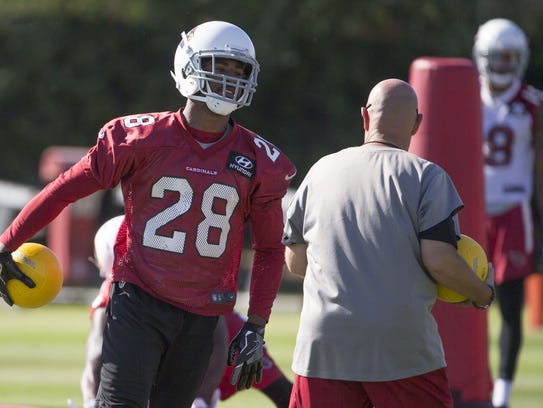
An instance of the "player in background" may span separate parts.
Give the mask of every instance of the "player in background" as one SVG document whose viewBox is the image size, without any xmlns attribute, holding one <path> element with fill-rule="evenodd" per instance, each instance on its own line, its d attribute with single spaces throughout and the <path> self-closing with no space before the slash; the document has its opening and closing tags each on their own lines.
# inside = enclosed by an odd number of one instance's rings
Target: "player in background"
<svg viewBox="0 0 543 408">
<path fill-rule="evenodd" d="M 530 53 L 527 37 L 520 27 L 510 20 L 499 18 L 490 20 L 480 26 L 476 34 L 473 50 L 473 57 L 480 75 L 484 139 L 483 148 L 487 221 L 486 225 L 489 261 L 495 266 L 496 291 L 502 322 L 499 338 L 499 366 L 493 392 L 493 406 L 502 408 L 508 406 L 523 337 L 522 312 L 524 301 L 524 284 L 526 276 L 532 272 L 537 259 L 532 259 L 535 251 L 539 251 L 534 240 L 534 228 L 540 230 L 541 226 L 534 223 L 533 211 L 543 215 L 543 138 L 541 92 L 522 82 Z"/>
<path fill-rule="evenodd" d="M 27 204 L 0 237 L 0 263 L 12 266 L 11 253 L 57 216 L 68 204 L 102 189 L 111 189 L 120 183 L 123 195 L 125 216 L 117 236 L 112 290 L 103 340 L 101 377 L 96 406 L 169 407 L 190 407 L 201 385 L 213 347 L 213 336 L 219 315 L 231 313 L 236 301 L 238 275 L 245 224 L 250 223 L 254 258 L 252 268 L 247 321 L 229 345 L 228 362 L 235 366 L 231 381 L 241 388 L 248 388 L 261 377 L 264 332 L 280 283 L 284 261 L 284 248 L 281 243 L 283 220 L 281 200 L 297 170 L 290 160 L 271 143 L 231 119 L 232 111 L 251 104 L 260 69 L 251 38 L 240 28 L 227 22 L 211 21 L 184 32 L 175 52 L 173 77 L 181 94 L 187 98 L 185 106 L 174 112 L 154 112 L 115 118 L 101 127 L 96 143 L 80 161 L 52 181 Z"/>
<path fill-rule="evenodd" d="M 114 260 L 114 243 L 124 216 L 120 215 L 105 222 L 98 230 L 94 238 L 94 262 L 104 280 L 98 294 L 92 303 L 90 316 L 91 324 L 86 350 L 86 360 L 81 380 L 81 390 L 84 408 L 94 407 L 100 378 L 102 337 L 106 319 L 106 308 L 109 301 L 112 271 Z M 235 311 L 220 318 L 214 335 L 214 347 L 207 372 L 197 397 L 193 403 L 192 408 L 211 408 L 216 407 L 219 400 L 226 400 L 237 392 L 237 387 L 230 383 L 232 368 L 226 366 L 228 342 L 242 329 L 245 319 Z M 265 347 L 264 351 L 262 373 L 262 381 L 254 386 L 272 400 L 278 408 L 287 408 L 290 396 L 292 384 L 276 365 Z"/>
<path fill-rule="evenodd" d="M 111 284 L 112 284 L 112 272 L 114 260 L 114 246 L 117 235 L 125 215 L 120 215 L 106 221 L 97 231 L 94 238 L 94 257 L 92 261 L 97 268 L 100 276 L 103 280 L 98 294 L 92 302 L 90 316 L 90 329 L 86 344 L 86 355 L 85 364 L 80 383 L 83 403 L 83 408 L 91 408 L 95 407 L 97 393 L 100 379 L 103 333 L 106 322 L 106 307 L 109 300 Z"/>
</svg>

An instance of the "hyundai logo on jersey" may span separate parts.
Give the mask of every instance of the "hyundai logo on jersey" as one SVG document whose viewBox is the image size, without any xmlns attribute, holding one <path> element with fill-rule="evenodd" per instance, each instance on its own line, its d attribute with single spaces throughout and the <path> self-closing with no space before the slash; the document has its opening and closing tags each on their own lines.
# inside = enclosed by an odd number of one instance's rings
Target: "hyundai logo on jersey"
<svg viewBox="0 0 543 408">
<path fill-rule="evenodd" d="M 249 178 L 253 178 L 255 173 L 256 164 L 254 160 L 249 158 L 244 155 L 234 151 L 231 151 L 228 158 L 227 164 L 227 168 L 236 171 L 245 177 Z"/>
</svg>

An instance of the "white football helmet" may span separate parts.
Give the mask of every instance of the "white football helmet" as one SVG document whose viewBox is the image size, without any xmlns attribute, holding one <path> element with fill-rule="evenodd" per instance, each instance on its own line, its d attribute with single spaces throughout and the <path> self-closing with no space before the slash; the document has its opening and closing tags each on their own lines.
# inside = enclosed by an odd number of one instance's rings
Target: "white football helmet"
<svg viewBox="0 0 543 408">
<path fill-rule="evenodd" d="M 125 215 L 120 215 L 110 219 L 100 226 L 94 237 L 94 247 L 95 263 L 99 270 L 99 273 L 102 278 L 107 279 L 111 277 L 114 260 L 114 245 L 121 225 Z"/>
<path fill-rule="evenodd" d="M 473 56 L 480 74 L 484 78 L 492 84 L 499 87 L 504 88 L 512 84 L 515 79 L 522 79 L 528 63 L 530 51 L 529 50 L 528 40 L 522 29 L 515 23 L 507 19 L 497 18 L 488 21 L 479 27 L 475 39 L 473 50 Z"/>
<path fill-rule="evenodd" d="M 219 21 L 211 21 L 199 25 L 187 33 L 183 32 L 181 40 L 176 50 L 172 75 L 181 94 L 189 99 L 205 102 L 212 112 L 225 116 L 243 106 L 249 106 L 256 90 L 259 65 L 256 59 L 254 46 L 248 35 L 240 28 L 230 23 Z M 215 72 L 215 62 L 218 58 L 238 60 L 244 64 L 245 78 L 240 78 Z M 203 63 L 210 61 L 210 70 L 204 70 Z"/>
</svg>

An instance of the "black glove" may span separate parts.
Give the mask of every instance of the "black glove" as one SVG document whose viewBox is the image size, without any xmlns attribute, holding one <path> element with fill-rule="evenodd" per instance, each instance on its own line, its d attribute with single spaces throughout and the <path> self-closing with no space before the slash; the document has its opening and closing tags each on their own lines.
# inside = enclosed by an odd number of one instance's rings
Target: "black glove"
<svg viewBox="0 0 543 408">
<path fill-rule="evenodd" d="M 16 279 L 20 281 L 28 287 L 33 288 L 36 286 L 32 279 L 31 279 L 21 271 L 13 260 L 10 252 L 0 252 L 0 295 L 3 299 L 9 306 L 13 306 L 13 301 L 9 295 L 7 288 L 7 282 L 12 279 Z"/>
<path fill-rule="evenodd" d="M 230 344 L 228 354 L 228 365 L 234 366 L 230 381 L 232 385 L 236 385 L 238 391 L 244 388 L 249 389 L 252 384 L 254 378 L 258 384 L 261 380 L 262 374 L 263 348 L 264 344 L 264 327 L 251 323 L 246 322 L 238 333 L 233 339 Z"/>
</svg>

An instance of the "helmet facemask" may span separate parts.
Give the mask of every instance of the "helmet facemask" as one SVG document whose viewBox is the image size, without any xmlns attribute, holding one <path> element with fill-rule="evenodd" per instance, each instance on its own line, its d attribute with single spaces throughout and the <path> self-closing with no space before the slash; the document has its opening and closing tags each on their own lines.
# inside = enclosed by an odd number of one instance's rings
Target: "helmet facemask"
<svg viewBox="0 0 543 408">
<path fill-rule="evenodd" d="M 491 83 L 500 87 L 506 87 L 512 83 L 516 79 L 522 77 L 523 71 L 521 71 L 521 52 L 516 50 L 501 50 L 499 51 L 492 51 L 486 55 L 481 55 L 480 57 L 484 65 L 485 73 Z"/>
</svg>

